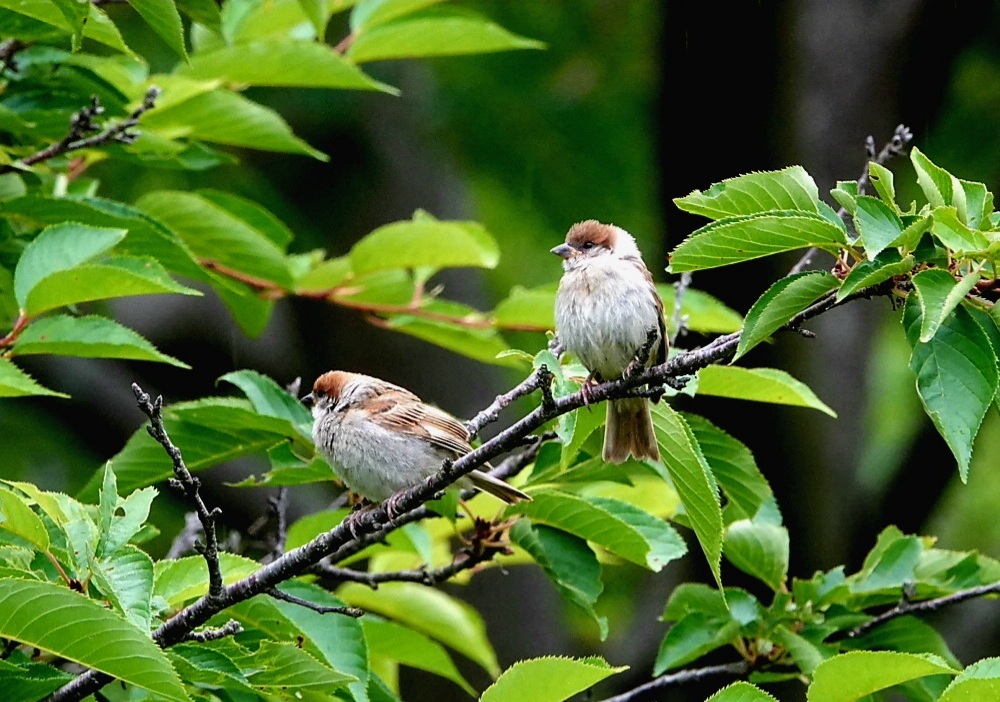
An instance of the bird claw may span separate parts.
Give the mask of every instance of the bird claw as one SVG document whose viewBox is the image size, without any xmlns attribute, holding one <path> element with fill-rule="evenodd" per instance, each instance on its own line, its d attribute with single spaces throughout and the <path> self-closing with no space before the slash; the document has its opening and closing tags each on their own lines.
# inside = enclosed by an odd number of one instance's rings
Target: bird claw
<svg viewBox="0 0 1000 702">
<path fill-rule="evenodd" d="M 638 357 L 631 360 L 624 370 L 622 376 L 624 380 L 630 378 L 640 371 L 642 366 Z"/>
<path fill-rule="evenodd" d="M 583 383 L 580 390 L 584 404 L 590 411 L 590 407 L 592 400 L 591 391 L 592 393 L 592 387 L 598 384 L 600 376 L 596 373 L 590 373 Z"/>
<path fill-rule="evenodd" d="M 404 511 L 399 508 L 399 503 L 404 495 L 398 493 L 392 495 L 384 501 L 383 506 L 390 523 L 394 523 L 395 519 Z"/>
</svg>

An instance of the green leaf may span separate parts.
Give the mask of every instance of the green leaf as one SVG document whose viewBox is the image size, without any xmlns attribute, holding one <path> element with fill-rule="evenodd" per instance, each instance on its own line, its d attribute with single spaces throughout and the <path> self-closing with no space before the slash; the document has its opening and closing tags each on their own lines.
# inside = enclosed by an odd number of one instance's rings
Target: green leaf
<svg viewBox="0 0 1000 702">
<path fill-rule="evenodd" d="M 859 194 L 859 190 L 857 181 L 837 181 L 836 187 L 831 190 L 831 194 L 838 204 L 853 217 L 857 210 L 857 204 L 856 200 Z"/>
<path fill-rule="evenodd" d="M 891 246 L 900 248 L 903 253 L 907 253 L 915 251 L 919 245 L 924 233 L 930 231 L 934 219 L 931 213 L 921 216 L 904 216 L 903 220 L 906 226 L 897 239 L 892 242 Z"/>
<path fill-rule="evenodd" d="M 248 670 L 246 678 L 254 688 L 264 691 L 284 691 L 313 690 L 321 692 L 346 685 L 356 679 L 352 676 L 335 671 L 323 664 L 293 643 L 262 640 L 258 650 L 247 654 L 245 658 L 234 661 Z"/>
<path fill-rule="evenodd" d="M 777 702 L 773 696 L 748 682 L 742 681 L 738 681 L 720 690 L 716 693 L 706 700 L 706 702 Z"/>
<path fill-rule="evenodd" d="M 166 43 L 171 49 L 183 59 L 187 60 L 187 53 L 184 41 L 184 31 L 176 6 L 172 0 L 130 0 L 130 4 L 145 21 Z"/>
<path fill-rule="evenodd" d="M 42 552 L 49 551 L 49 540 L 48 533 L 42 521 L 28 505 L 24 499 L 9 490 L 0 489 L 0 529 L 19 536 Z"/>
<path fill-rule="evenodd" d="M 820 215 L 799 211 L 773 211 L 757 214 L 721 219 L 697 230 L 681 243 L 670 255 L 670 272 L 677 273 L 714 268 L 802 248 L 818 248 L 831 253 L 836 253 L 847 245 L 844 231 Z"/>
<path fill-rule="evenodd" d="M 472 266 L 477 267 L 494 268 L 499 260 L 499 248 L 492 236 L 480 225 L 474 222 L 442 221 L 430 219 L 418 213 L 413 220 L 396 222 L 381 227 L 367 235 L 352 247 L 350 254 L 351 265 L 357 275 L 381 270 L 414 268 L 428 266 L 439 268 Z"/>
<path fill-rule="evenodd" d="M 451 657 L 443 647 L 428 637 L 414 630 L 386 620 L 382 620 L 371 616 L 366 616 L 361 620 L 369 654 L 373 659 L 383 658 L 437 675 L 453 682 L 471 696 L 475 697 L 475 692 L 457 668 Z"/>
<path fill-rule="evenodd" d="M 612 667 L 601 657 L 590 657 L 578 659 L 552 656 L 519 661 L 503 672 L 500 676 L 481 696 L 480 702 L 505 702 L 513 700 L 530 700 L 534 702 L 562 702 L 613 675 L 626 670 L 628 666 Z"/>
<path fill-rule="evenodd" d="M 331 3 L 327 0 L 299 0 L 298 3 L 303 13 L 308 17 L 309 21 L 312 25 L 315 37 L 323 37 L 331 14 L 329 5 L 332 4 L 336 7 L 339 3 L 335 2 Z"/>
<path fill-rule="evenodd" d="M 969 700 L 988 700 L 997 699 L 1000 694 L 1000 658 L 990 657 L 976 662 L 970 665 L 957 676 L 941 695 L 938 702 L 961 702 Z"/>
<path fill-rule="evenodd" d="M 754 304 L 746 315 L 742 334 L 733 360 L 738 359 L 755 346 L 768 338 L 796 315 L 817 300 L 838 287 L 840 283 L 836 277 L 825 271 L 810 271 L 784 277 L 773 284 Z"/>
<path fill-rule="evenodd" d="M 777 171 L 753 173 L 733 178 L 714 184 L 706 191 L 695 190 L 687 196 L 672 200 L 679 209 L 715 220 L 733 216 L 748 215 L 774 210 L 798 210 L 818 212 L 818 189 L 810 175 L 800 166 L 793 166 Z"/>
<path fill-rule="evenodd" d="M 307 426 L 306 436 L 311 438 L 312 415 L 299 399 L 292 395 L 270 378 L 252 370 L 241 370 L 228 373 L 220 377 L 218 382 L 228 382 L 242 390 L 258 412 L 263 415 L 287 420 L 294 426 Z"/>
<path fill-rule="evenodd" d="M 125 237 L 126 230 L 93 227 L 74 223 L 65 223 L 47 227 L 32 241 L 25 248 L 15 270 L 14 279 L 15 296 L 21 308 L 26 308 L 29 295 L 34 291 L 41 281 L 55 273 L 72 269 L 95 258 L 113 247 Z"/>
<path fill-rule="evenodd" d="M 296 293 L 330 293 L 352 276 L 351 262 L 348 256 L 343 256 L 326 260 L 310 270 L 296 280 Z"/>
<path fill-rule="evenodd" d="M 0 357 L 0 397 L 16 397 L 36 395 L 45 395 L 59 397 L 70 397 L 65 394 L 50 390 L 38 384 L 27 374 L 8 360 Z"/>
<path fill-rule="evenodd" d="M 192 57 L 188 67 L 180 69 L 179 74 L 201 80 L 221 80 L 233 84 L 260 86 L 328 88 L 337 89 L 378 90 L 395 93 L 395 89 L 375 81 L 327 45 L 311 41 L 295 41 L 277 38 L 269 38 L 226 46 L 210 51 L 200 52 Z"/>
<path fill-rule="evenodd" d="M 360 695 L 369 676 L 369 659 L 362 624 L 358 619 L 336 615 L 322 614 L 289 602 L 273 601 L 274 608 L 293 624 L 295 636 L 305 636 L 306 650 L 318 656 L 335 670 L 355 678 L 348 686 L 355 699 L 363 699 Z M 295 596 L 326 606 L 344 606 L 344 601 L 316 585 L 292 579 L 282 584 L 281 589 Z"/>
<path fill-rule="evenodd" d="M 350 16 L 350 28 L 353 33 L 360 33 L 376 26 L 440 3 L 444 0 L 362 0 L 354 6 Z"/>
<path fill-rule="evenodd" d="M 169 560 L 160 560 L 155 563 L 154 572 L 155 577 L 154 596 L 162 599 L 170 609 L 180 608 L 193 599 L 203 596 L 208 593 L 209 581 L 204 557 L 198 555 Z M 259 564 L 247 558 L 226 552 L 219 552 L 220 564 L 224 584 L 229 585 L 254 573 L 260 568 Z"/>
<path fill-rule="evenodd" d="M 654 675 L 660 675 L 665 671 L 695 660 L 709 652 L 732 642 L 739 637 L 740 626 L 737 621 L 712 617 L 698 611 L 685 616 L 670 628 L 661 643 L 654 665 Z"/>
<path fill-rule="evenodd" d="M 774 642 L 785 649 L 802 672 L 811 675 L 817 666 L 824 660 L 839 652 L 836 646 L 815 642 L 813 637 L 807 638 L 793 631 L 789 627 L 782 624 L 775 628 L 771 635 Z"/>
<path fill-rule="evenodd" d="M 836 413 L 819 399 L 806 385 L 781 370 L 766 368 L 758 368 L 748 369 L 736 366 L 711 365 L 698 372 L 698 393 L 715 396 L 805 407 L 819 410 L 832 417 L 836 417 Z"/>
<path fill-rule="evenodd" d="M 670 525 L 630 504 L 614 499 L 576 495 L 555 490 L 544 490 L 533 493 L 531 502 L 522 502 L 507 508 L 507 514 L 524 514 L 536 522 L 560 529 L 592 542 L 627 560 L 657 572 L 671 561 L 684 555 L 686 548 L 682 539 Z"/>
<path fill-rule="evenodd" d="M 554 312 L 555 290 L 551 285 L 531 290 L 518 285 L 512 288 L 508 297 L 500 302 L 494 310 L 494 321 L 499 328 L 520 329 L 526 328 L 541 330 L 555 329 L 555 316 Z"/>
<path fill-rule="evenodd" d="M 712 475 L 728 499 L 727 512 L 736 506 L 744 517 L 751 517 L 757 514 L 763 504 L 773 499 L 773 494 L 769 484 L 759 469 L 751 452 L 745 445 L 700 416 L 684 413 L 683 418 L 690 428 L 699 447 L 711 470 Z"/>
<path fill-rule="evenodd" d="M 198 279 L 204 278 L 204 274 L 191 252 L 180 238 L 160 222 L 148 216 L 139 210 L 119 202 L 97 198 L 46 197 L 35 194 L 0 203 L 0 212 L 6 217 L 35 225 L 56 224 L 67 221 L 78 222 L 91 226 L 124 229 L 128 231 L 124 240 L 117 245 L 116 250 L 121 253 L 136 256 L 150 256 L 158 260 L 169 270 Z"/>
<path fill-rule="evenodd" d="M 665 403 L 658 403 L 651 408 L 654 430 L 663 462 L 670 476 L 681 503 L 704 553 L 716 582 L 721 585 L 721 561 L 723 534 L 723 525 L 720 501 L 716 484 L 710 468 L 699 448 L 692 432 L 680 415 Z"/>
<path fill-rule="evenodd" d="M 36 320 L 26 327 L 12 348 L 15 355 L 51 354 L 89 358 L 120 358 L 161 362 L 184 368 L 191 368 L 187 364 L 160 352 L 152 344 L 137 333 L 108 318 L 96 316 L 75 317 L 67 315 L 57 315 Z"/>
<path fill-rule="evenodd" d="M 777 592 L 784 584 L 789 566 L 789 535 L 786 527 L 761 519 L 742 519 L 730 523 L 726 529 L 724 541 L 724 554 L 733 565 L 742 571 L 760 580 Z"/>
<path fill-rule="evenodd" d="M 203 195 L 177 191 L 156 191 L 143 196 L 137 203 L 138 207 L 164 222 L 185 241 L 197 257 L 272 283 L 284 289 L 291 288 L 292 280 L 283 249 L 266 234 Z"/>
<path fill-rule="evenodd" d="M 386 326 L 391 329 L 407 334 L 481 362 L 514 367 L 522 365 L 517 359 L 497 356 L 509 348 L 501 335 L 494 329 L 468 327 L 449 322 L 425 319 L 411 315 L 391 315 Z"/>
<path fill-rule="evenodd" d="M 931 212 L 932 220 L 930 230 L 939 241 L 950 250 L 957 252 L 976 252 L 986 250 L 990 245 L 990 241 L 986 234 L 978 230 L 972 229 L 962 222 L 956 207 L 938 207 Z"/>
<path fill-rule="evenodd" d="M 153 587 L 154 567 L 150 556 L 137 547 L 129 545 L 116 550 L 108 557 L 91 564 L 91 573 L 95 585 L 130 622 L 146 632 L 150 629 L 151 615 L 151 599 Z"/>
<path fill-rule="evenodd" d="M 213 0 L 177 0 L 177 6 L 179 10 L 196 22 L 211 30 L 217 34 L 221 32 L 221 16 L 219 8 Z"/>
<path fill-rule="evenodd" d="M 854 220 L 863 243 L 868 260 L 874 260 L 876 256 L 898 238 L 904 229 L 902 221 L 889 205 L 874 197 L 859 195 L 856 199 L 857 208 L 854 216 Z"/>
<path fill-rule="evenodd" d="M 167 652 L 168 657 L 180 676 L 188 685 L 224 688 L 231 694 L 238 691 L 251 695 L 254 691 L 244 674 L 233 659 L 243 652 L 239 649 L 223 651 L 218 643 L 214 649 L 199 644 L 179 644 L 171 647 Z M 230 642 L 231 647 L 235 648 L 237 644 Z"/>
<path fill-rule="evenodd" d="M 904 308 L 903 323 L 907 339 L 913 348 L 909 366 L 916 376 L 918 393 L 927 413 L 955 456 L 963 483 L 967 478 L 973 442 L 998 387 L 997 359 L 986 334 L 961 305 L 948 317 L 943 319 L 935 335 L 926 343 L 919 340 L 923 320 L 920 306 L 910 297 Z"/>
<path fill-rule="evenodd" d="M 150 691 L 165 700 L 189 701 L 181 682 L 167 660 L 164 653 L 145 633 L 94 601 L 59 585 L 21 580 L 0 579 L 0 636 L 30 645 Z"/>
<path fill-rule="evenodd" d="M 868 165 L 869 175 L 869 181 L 883 202 L 898 214 L 899 210 L 895 203 L 895 197 L 894 176 L 891 170 L 880 164 L 875 161 L 870 161 Z"/>
<path fill-rule="evenodd" d="M 916 173 L 918 183 L 931 206 L 936 208 L 952 204 L 952 175 L 932 162 L 914 145 L 910 152 L 910 158 Z"/>
<path fill-rule="evenodd" d="M 914 268 L 915 260 L 911 254 L 902 259 L 897 249 L 888 249 L 880 253 L 873 261 L 863 261 L 855 265 L 846 277 L 837 292 L 837 303 L 858 291 L 871 287 L 897 276 L 908 274 Z"/>
<path fill-rule="evenodd" d="M 741 315 L 708 293 L 688 287 L 683 296 L 680 314 L 686 319 L 685 325 L 689 330 L 701 333 L 728 333 L 741 329 L 743 321 Z M 656 288 L 664 304 L 664 310 L 672 310 L 675 305 L 675 286 L 669 285 L 657 284 Z M 673 320 L 668 318 L 667 323 L 672 324 Z"/>
<path fill-rule="evenodd" d="M 425 634 L 463 654 L 494 676 L 500 672 L 495 653 L 486 636 L 484 624 L 479 614 L 473 608 L 441 591 L 431 589 L 412 583 L 389 583 L 381 585 L 376 592 L 360 584 L 348 583 L 341 587 L 337 594 L 347 603 L 384 616 Z"/>
<path fill-rule="evenodd" d="M 45 0 L 0 0 L 0 8 L 26 16 L 57 28 L 68 34 L 73 34 L 75 29 L 56 3 Z M 122 38 L 117 28 L 99 8 L 91 4 L 86 22 L 83 26 L 82 36 L 127 54 L 133 54 Z"/>
<path fill-rule="evenodd" d="M 527 519 L 519 519 L 510 530 L 510 536 L 513 542 L 527 552 L 556 586 L 563 598 L 581 608 L 595 620 L 600 628 L 601 640 L 607 637 L 607 620 L 596 613 L 594 606 L 603 589 L 601 578 L 601 567 L 596 556 L 584 539 L 560 530 L 533 524 Z"/>
<path fill-rule="evenodd" d="M 221 89 L 195 95 L 184 101 L 151 111 L 142 117 L 143 129 L 161 133 L 172 138 L 186 138 L 269 151 L 307 155 L 323 161 L 327 160 L 327 156 L 296 137 L 284 119 L 274 111 L 233 92 Z"/>
<path fill-rule="evenodd" d="M 295 236 L 288 227 L 271 212 L 256 202 L 225 191 L 210 189 L 199 189 L 196 194 L 221 208 L 229 214 L 245 223 L 271 241 L 283 251 L 284 251 Z"/>
<path fill-rule="evenodd" d="M 0 685 L 10 700 L 39 700 L 75 678 L 68 674 L 49 665 L 38 663 L 23 663 L 17 666 L 7 660 L 2 660 L 0 664 Z"/>
<path fill-rule="evenodd" d="M 951 274 L 941 269 L 926 269 L 911 278 L 920 304 L 921 323 L 919 341 L 925 343 L 931 340 L 943 322 L 965 298 L 968 293 L 973 289 L 980 278 L 978 269 L 958 280 Z"/>
<path fill-rule="evenodd" d="M 72 269 L 54 272 L 43 279 L 34 287 L 28 297 L 25 309 L 32 314 L 82 302 L 120 297 L 156 294 L 177 294 L 198 295 L 202 293 L 175 282 L 155 259 L 120 256 L 78 266 Z"/>
<path fill-rule="evenodd" d="M 524 49 L 544 49 L 543 43 L 514 34 L 481 15 L 456 8 L 431 8 L 422 12 L 410 14 L 388 22 L 369 27 L 356 35 L 347 52 L 347 58 L 356 63 L 390 59 L 461 55 Z"/>
<path fill-rule="evenodd" d="M 931 653 L 939 656 L 950 665 L 960 667 L 960 663 L 950 650 L 946 641 L 934 628 L 916 616 L 909 615 L 890 619 L 851 641 L 852 647 L 865 650 L 892 650 L 911 653 Z"/>
<path fill-rule="evenodd" d="M 958 672 L 938 657 L 930 654 L 920 655 L 887 651 L 856 651 L 838 655 L 823 662 L 815 670 L 812 684 L 808 689 L 807 698 L 809 702 L 851 702 L 872 693 L 927 675 L 946 674 L 952 675 Z"/>
</svg>

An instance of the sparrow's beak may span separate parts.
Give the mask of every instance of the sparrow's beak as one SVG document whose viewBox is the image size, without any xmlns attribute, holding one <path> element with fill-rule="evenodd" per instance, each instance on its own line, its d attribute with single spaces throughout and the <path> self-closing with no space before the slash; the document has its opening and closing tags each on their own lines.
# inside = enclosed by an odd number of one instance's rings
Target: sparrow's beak
<svg viewBox="0 0 1000 702">
<path fill-rule="evenodd" d="M 563 243 L 551 249 L 550 252 L 564 259 L 568 258 L 574 253 L 574 249 L 567 244 Z"/>
<path fill-rule="evenodd" d="M 312 393 L 309 393 L 301 398 L 300 401 L 307 407 L 311 408 L 314 403 L 314 397 Z"/>
</svg>

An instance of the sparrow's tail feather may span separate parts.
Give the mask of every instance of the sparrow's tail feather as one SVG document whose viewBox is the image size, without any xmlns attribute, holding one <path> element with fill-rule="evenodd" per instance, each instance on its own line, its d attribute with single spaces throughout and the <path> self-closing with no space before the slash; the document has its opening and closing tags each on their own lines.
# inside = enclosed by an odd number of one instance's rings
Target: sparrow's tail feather
<svg viewBox="0 0 1000 702">
<path fill-rule="evenodd" d="M 603 452 L 605 462 L 622 463 L 631 455 L 638 459 L 648 458 L 654 460 L 659 460 L 659 453 L 650 414 L 648 400 L 644 398 L 631 398 L 607 402 L 607 416 Z"/>
<path fill-rule="evenodd" d="M 496 497 L 506 503 L 511 504 L 523 501 L 531 501 L 531 497 L 506 482 L 475 469 L 466 476 L 473 487 L 490 494 Z"/>
</svg>

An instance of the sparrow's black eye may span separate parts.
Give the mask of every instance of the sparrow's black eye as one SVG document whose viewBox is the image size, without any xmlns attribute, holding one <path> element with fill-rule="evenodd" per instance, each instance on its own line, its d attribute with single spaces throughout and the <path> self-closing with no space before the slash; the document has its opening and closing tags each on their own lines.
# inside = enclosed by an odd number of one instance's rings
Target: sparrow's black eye
<svg viewBox="0 0 1000 702">
<path fill-rule="evenodd" d="M 595 245 L 595 243 L 591 241 L 588 241 L 584 243 L 582 248 L 585 250 L 589 250 L 593 248 Z"/>
</svg>

